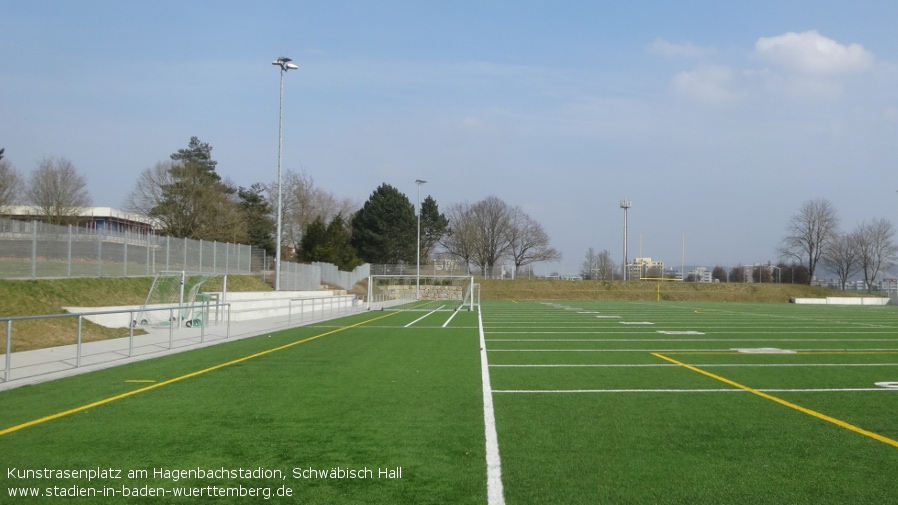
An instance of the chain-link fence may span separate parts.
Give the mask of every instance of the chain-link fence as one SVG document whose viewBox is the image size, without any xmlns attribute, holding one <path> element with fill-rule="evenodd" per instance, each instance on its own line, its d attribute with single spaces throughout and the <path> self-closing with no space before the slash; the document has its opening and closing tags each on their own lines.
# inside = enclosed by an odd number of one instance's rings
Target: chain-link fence
<svg viewBox="0 0 898 505">
<path fill-rule="evenodd" d="M 175 238 L 143 233 L 121 232 L 72 226 L 53 225 L 36 221 L 21 221 L 0 218 L 0 279 L 30 279 L 47 278 L 152 276 L 161 271 L 183 271 L 206 274 L 255 275 L 274 286 L 275 258 L 266 254 L 264 250 L 247 245 Z M 368 265 L 364 265 L 351 272 L 339 271 L 336 266 L 326 263 L 305 264 L 282 262 L 280 285 L 283 290 L 308 291 L 319 290 L 323 283 L 349 289 L 369 275 Z"/>
<path fill-rule="evenodd" d="M 0 278 L 26 279 L 72 277 L 104 277 L 149 276 L 160 270 L 180 270 L 216 274 L 249 275 L 253 273 L 252 248 L 247 245 L 180 239 L 165 236 L 91 229 L 74 226 L 53 225 L 36 221 L 24 221 L 0 219 Z"/>
</svg>

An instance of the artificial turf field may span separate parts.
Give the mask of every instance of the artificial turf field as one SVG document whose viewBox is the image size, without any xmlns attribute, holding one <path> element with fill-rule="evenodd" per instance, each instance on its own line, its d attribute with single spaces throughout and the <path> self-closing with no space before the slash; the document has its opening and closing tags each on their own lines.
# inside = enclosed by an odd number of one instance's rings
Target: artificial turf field
<svg viewBox="0 0 898 505">
<path fill-rule="evenodd" d="M 720 504 L 796 503 L 898 503 L 895 475 L 898 462 L 898 312 L 894 307 L 662 302 L 484 302 L 479 312 L 378 311 L 0 393 L 0 502 L 23 490 L 41 495 L 18 501 L 57 504 L 62 493 L 95 495 L 71 499 L 79 503 L 251 503 L 262 502 L 316 504 L 488 503 L 488 483 L 484 398 L 492 399 L 505 504 L 694 503 Z M 488 370 L 490 389 L 484 391 L 483 369 Z"/>
</svg>

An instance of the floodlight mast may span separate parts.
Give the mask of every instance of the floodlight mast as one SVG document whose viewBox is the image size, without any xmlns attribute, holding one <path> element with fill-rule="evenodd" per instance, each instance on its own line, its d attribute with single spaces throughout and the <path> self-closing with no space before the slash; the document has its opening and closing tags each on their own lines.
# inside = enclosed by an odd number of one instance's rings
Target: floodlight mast
<svg viewBox="0 0 898 505">
<path fill-rule="evenodd" d="M 627 226 L 628 228 L 627 216 L 628 210 L 631 206 L 631 201 L 627 200 L 620 200 L 620 206 L 624 211 L 624 219 L 623 242 L 623 280 L 628 280 L 628 271 L 627 258 L 628 254 L 627 249 Z"/>
<path fill-rule="evenodd" d="M 418 178 L 415 182 L 417 185 L 417 237 L 416 260 L 416 300 L 420 300 L 420 291 L 419 287 L 420 279 L 420 225 L 421 219 L 420 196 L 420 191 L 421 185 L 427 182 Z"/>
<path fill-rule="evenodd" d="M 281 255 L 282 239 L 282 178 L 281 174 L 283 118 L 283 90 L 284 74 L 289 70 L 299 69 L 297 65 L 291 63 L 291 58 L 281 56 L 271 64 L 280 67 L 280 94 L 279 117 L 278 157 L 277 176 L 277 209 L 275 277 L 275 292 L 280 290 Z"/>
</svg>

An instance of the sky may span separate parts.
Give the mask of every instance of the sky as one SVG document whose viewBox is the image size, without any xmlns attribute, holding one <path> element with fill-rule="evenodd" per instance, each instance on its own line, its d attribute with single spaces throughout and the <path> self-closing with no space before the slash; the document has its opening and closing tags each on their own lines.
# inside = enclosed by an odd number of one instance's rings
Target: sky
<svg viewBox="0 0 898 505">
<path fill-rule="evenodd" d="M 238 186 L 276 182 L 280 70 L 270 62 L 285 55 L 300 67 L 284 75 L 282 170 L 305 171 L 322 190 L 362 203 L 384 182 L 417 201 L 416 179 L 424 179 L 420 197 L 433 196 L 442 210 L 454 203 L 475 202 L 492 195 L 521 208 L 542 225 L 564 260 L 536 267 L 536 274 L 578 272 L 589 248 L 609 251 L 617 264 L 623 257 L 623 198 L 633 202 L 628 212 L 628 255 L 664 261 L 666 266 L 774 263 L 789 220 L 806 200 L 831 200 L 846 232 L 865 220 L 885 218 L 898 225 L 898 2 L 882 1 L 545 1 L 155 1 L 151 2 L 0 0 L 4 20 L 0 35 L 0 143 L 6 158 L 26 177 L 45 156 L 66 157 L 87 180 L 94 205 L 122 208 L 140 173 L 187 145 L 192 135 L 211 145 L 218 173 Z"/>
</svg>

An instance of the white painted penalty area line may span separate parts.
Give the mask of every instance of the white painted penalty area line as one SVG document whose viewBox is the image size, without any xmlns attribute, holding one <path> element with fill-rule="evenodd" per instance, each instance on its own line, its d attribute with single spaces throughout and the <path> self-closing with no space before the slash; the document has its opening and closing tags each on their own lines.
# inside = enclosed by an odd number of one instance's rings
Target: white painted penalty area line
<svg viewBox="0 0 898 505">
<path fill-rule="evenodd" d="M 442 328 L 443 328 L 447 327 L 454 317 L 458 314 L 459 310 L 460 309 L 456 309 L 442 326 Z"/>
<path fill-rule="evenodd" d="M 495 418 L 487 355 L 481 312 L 478 309 L 478 318 L 480 345 L 482 383 L 483 395 L 487 472 L 487 489 L 488 505 L 505 505 L 503 486 L 501 476 L 501 464 Z"/>
<path fill-rule="evenodd" d="M 407 328 L 422 320 L 438 311 L 444 307 L 446 306 L 444 305 L 426 314 L 411 322 L 403 327 Z"/>
</svg>

